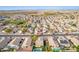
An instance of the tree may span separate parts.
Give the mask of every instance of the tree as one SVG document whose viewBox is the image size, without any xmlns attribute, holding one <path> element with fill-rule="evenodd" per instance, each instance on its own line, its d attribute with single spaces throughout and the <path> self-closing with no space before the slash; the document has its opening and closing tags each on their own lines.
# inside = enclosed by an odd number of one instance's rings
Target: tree
<svg viewBox="0 0 79 59">
<path fill-rule="evenodd" d="M 14 48 L 9 48 L 9 51 L 16 51 L 16 49 Z"/>
<path fill-rule="evenodd" d="M 26 21 L 24 20 L 18 19 L 20 20 L 11 20 L 10 23 L 13 24 L 17 25 L 21 25 L 26 23 Z"/>
<path fill-rule="evenodd" d="M 39 38 L 38 37 L 37 35 L 33 35 L 32 37 L 32 41 L 36 42 L 35 41 Z"/>
<path fill-rule="evenodd" d="M 10 23 L 10 20 L 5 20 L 4 19 L 3 24 L 5 24 L 5 25 Z"/>
<path fill-rule="evenodd" d="M 37 35 L 33 35 L 32 38 L 32 42 L 33 46 L 35 46 L 35 42 L 38 38 L 38 36 Z"/>
<path fill-rule="evenodd" d="M 75 19 L 75 16 L 74 15 L 70 15 L 71 20 L 72 19 Z"/>
<path fill-rule="evenodd" d="M 48 46 L 48 50 L 49 52 L 53 50 L 52 49 L 51 46 Z"/>
<path fill-rule="evenodd" d="M 7 33 L 13 32 L 12 31 L 12 29 L 8 28 L 7 28 L 3 30 Z"/>
<path fill-rule="evenodd" d="M 2 51 L 0 48 L 0 53 Z"/>
<path fill-rule="evenodd" d="M 21 30 L 24 34 L 27 30 L 27 28 L 22 28 Z"/>
<path fill-rule="evenodd" d="M 79 44 L 76 48 L 76 51 L 79 52 Z"/>
<path fill-rule="evenodd" d="M 76 27 L 76 24 L 72 24 L 72 26 Z"/>
</svg>

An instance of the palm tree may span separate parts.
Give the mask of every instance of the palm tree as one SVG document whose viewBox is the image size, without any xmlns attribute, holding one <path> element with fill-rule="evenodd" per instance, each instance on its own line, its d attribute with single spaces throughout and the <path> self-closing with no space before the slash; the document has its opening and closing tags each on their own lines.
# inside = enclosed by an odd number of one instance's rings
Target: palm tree
<svg viewBox="0 0 79 59">
<path fill-rule="evenodd" d="M 35 47 L 35 42 L 38 38 L 38 36 L 37 35 L 33 35 L 32 38 L 32 42 L 33 50 Z"/>
</svg>

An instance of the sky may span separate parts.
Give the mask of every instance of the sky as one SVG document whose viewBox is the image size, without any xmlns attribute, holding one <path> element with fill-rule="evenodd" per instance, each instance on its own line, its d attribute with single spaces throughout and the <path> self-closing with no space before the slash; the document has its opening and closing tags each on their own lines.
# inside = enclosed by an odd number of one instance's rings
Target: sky
<svg viewBox="0 0 79 59">
<path fill-rule="evenodd" d="M 79 10 L 79 6 L 0 6 L 0 10 Z"/>
</svg>

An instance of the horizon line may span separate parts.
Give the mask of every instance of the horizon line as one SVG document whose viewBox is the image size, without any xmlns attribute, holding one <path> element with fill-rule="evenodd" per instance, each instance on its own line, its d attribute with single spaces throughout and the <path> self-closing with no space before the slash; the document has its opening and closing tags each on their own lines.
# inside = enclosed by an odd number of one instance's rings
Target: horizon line
<svg viewBox="0 0 79 59">
<path fill-rule="evenodd" d="M 79 10 L 79 6 L 0 6 L 0 11 L 3 10 L 1 11 L 6 10 Z"/>
</svg>

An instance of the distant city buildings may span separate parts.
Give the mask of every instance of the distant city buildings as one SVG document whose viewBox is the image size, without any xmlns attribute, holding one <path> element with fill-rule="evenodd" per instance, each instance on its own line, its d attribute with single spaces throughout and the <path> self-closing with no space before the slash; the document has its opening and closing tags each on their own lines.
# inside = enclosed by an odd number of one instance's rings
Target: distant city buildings
<svg viewBox="0 0 79 59">
<path fill-rule="evenodd" d="M 14 34 L 19 35 L 32 35 L 32 34 L 36 36 L 20 37 L 0 37 L 0 51 L 5 51 L 3 50 L 8 51 L 76 51 L 77 48 L 75 48 L 79 46 L 79 37 L 77 36 L 72 36 L 74 35 L 70 36 L 49 36 L 50 35 L 52 35 L 54 33 L 64 33 L 68 34 L 69 33 L 73 33 L 77 34 L 79 31 L 79 11 L 74 11 L 76 10 L 70 11 L 72 10 L 67 11 L 69 10 L 55 11 L 41 11 L 37 10 L 39 11 L 33 11 L 27 12 L 29 11 L 24 12 L 20 11 L 21 12 L 10 12 L 10 13 L 6 11 L 6 14 L 5 12 L 2 14 L 0 14 L 0 35 L 16 35 Z M 48 36 L 37 36 L 40 35 L 46 35 L 44 34 L 48 35 Z"/>
</svg>

